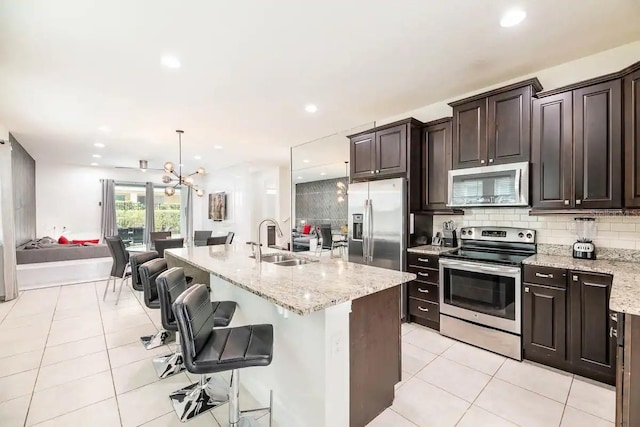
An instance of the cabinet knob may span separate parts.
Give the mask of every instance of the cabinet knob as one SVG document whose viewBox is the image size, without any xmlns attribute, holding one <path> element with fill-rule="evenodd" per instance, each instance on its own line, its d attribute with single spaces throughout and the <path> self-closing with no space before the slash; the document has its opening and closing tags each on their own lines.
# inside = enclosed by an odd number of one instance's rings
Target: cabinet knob
<svg viewBox="0 0 640 427">
<path fill-rule="evenodd" d="M 380 173 L 380 170 L 376 170 L 376 173 Z"/>
<path fill-rule="evenodd" d="M 481 161 L 481 164 L 485 164 L 485 160 L 483 158 Z"/>
<path fill-rule="evenodd" d="M 430 310 L 428 308 L 424 308 L 424 307 L 419 306 L 417 307 L 420 311 L 427 312 Z"/>
<path fill-rule="evenodd" d="M 617 329 L 616 329 L 612 327 L 611 326 L 609 333 L 610 338 L 617 337 Z"/>
<path fill-rule="evenodd" d="M 610 313 L 610 319 L 615 322 L 619 321 L 618 320 L 618 314 L 616 313 Z"/>
<path fill-rule="evenodd" d="M 419 292 L 423 293 L 427 293 L 428 295 L 429 291 L 428 289 L 417 288 Z"/>
<path fill-rule="evenodd" d="M 581 200 L 579 199 L 576 200 L 576 205 L 581 205 Z"/>
<path fill-rule="evenodd" d="M 569 200 L 564 200 L 564 205 L 569 205 Z"/>
<path fill-rule="evenodd" d="M 493 163 L 494 161 L 495 160 L 491 158 L 490 160 L 489 158 L 489 163 Z"/>
<path fill-rule="evenodd" d="M 572 280 L 577 282 L 578 280 L 579 282 L 579 278 L 578 275 L 573 275 L 572 278 Z"/>
<path fill-rule="evenodd" d="M 375 172 L 376 171 L 371 171 L 371 174 L 374 174 Z"/>
<path fill-rule="evenodd" d="M 530 291 L 529 287 L 525 287 L 524 290 L 526 293 L 529 293 Z"/>
</svg>

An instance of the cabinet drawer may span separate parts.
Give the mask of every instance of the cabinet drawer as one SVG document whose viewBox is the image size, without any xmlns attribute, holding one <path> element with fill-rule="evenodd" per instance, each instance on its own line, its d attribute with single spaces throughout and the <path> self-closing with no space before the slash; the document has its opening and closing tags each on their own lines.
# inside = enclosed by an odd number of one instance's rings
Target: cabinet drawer
<svg viewBox="0 0 640 427">
<path fill-rule="evenodd" d="M 438 285 L 435 284 L 423 283 L 417 281 L 413 281 L 408 284 L 409 294 L 410 297 L 438 303 L 439 301 Z"/>
<path fill-rule="evenodd" d="M 439 322 L 439 305 L 435 303 L 425 301 L 412 298 L 409 298 L 409 313 L 414 316 L 419 317 L 435 322 Z"/>
<path fill-rule="evenodd" d="M 439 269 L 439 262 L 438 264 L 439 257 L 436 255 L 431 255 L 412 253 L 408 253 L 408 266 L 415 266 L 419 267 L 428 268 Z"/>
<path fill-rule="evenodd" d="M 564 288 L 566 289 L 567 271 L 563 269 L 539 266 L 525 265 L 523 274 L 524 278 L 524 282 L 549 286 Z"/>
<path fill-rule="evenodd" d="M 418 276 L 416 280 L 423 282 L 438 284 L 439 282 L 439 270 L 430 268 L 421 268 L 413 266 L 409 266 L 408 271 L 417 275 Z"/>
</svg>

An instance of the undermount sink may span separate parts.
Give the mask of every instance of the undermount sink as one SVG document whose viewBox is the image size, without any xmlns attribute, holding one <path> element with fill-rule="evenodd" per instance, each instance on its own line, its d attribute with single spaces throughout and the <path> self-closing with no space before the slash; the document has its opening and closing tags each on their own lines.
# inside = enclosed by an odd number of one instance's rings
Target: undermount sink
<svg viewBox="0 0 640 427">
<path fill-rule="evenodd" d="M 261 256 L 261 261 L 271 263 L 275 265 L 282 266 L 297 266 L 306 264 L 318 261 L 314 260 L 310 260 L 286 254 L 267 254 Z M 254 256 L 250 256 L 250 258 L 255 258 Z"/>
<path fill-rule="evenodd" d="M 262 255 L 261 260 L 264 262 L 274 263 L 278 263 L 288 261 L 297 260 L 298 258 L 294 256 L 290 255 L 282 254 L 265 254 L 267 255 Z"/>
</svg>

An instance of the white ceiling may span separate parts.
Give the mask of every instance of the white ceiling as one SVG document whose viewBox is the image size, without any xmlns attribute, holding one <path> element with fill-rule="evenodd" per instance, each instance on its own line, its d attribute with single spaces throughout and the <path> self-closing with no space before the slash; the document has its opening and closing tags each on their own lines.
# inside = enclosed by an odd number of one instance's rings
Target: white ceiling
<svg viewBox="0 0 640 427">
<path fill-rule="evenodd" d="M 151 167 L 160 167 L 166 159 L 177 160 L 176 128 L 185 129 L 184 150 L 187 167 L 219 168 L 244 161 L 259 164 L 287 164 L 291 146 L 531 72 L 640 39 L 640 0 L 445 0 L 350 1 L 346 0 L 301 1 L 297 0 L 178 1 L 172 0 L 5 0 L 0 2 L 0 122 L 4 122 L 37 160 L 87 165 L 95 152 L 104 155 L 98 161 L 104 165 L 136 166 L 139 159 L 149 159 Z M 529 17 L 519 26 L 507 29 L 498 25 L 501 13 L 514 5 L 523 6 Z M 159 58 L 164 54 L 177 55 L 183 66 L 177 70 L 161 67 Z M 307 103 L 317 104 L 319 111 L 312 115 L 303 110 Z M 108 134 L 97 130 L 102 124 L 112 129 Z M 99 150 L 92 146 L 98 140 L 107 146 Z M 192 160 L 195 154 L 203 156 L 201 161 Z"/>
</svg>

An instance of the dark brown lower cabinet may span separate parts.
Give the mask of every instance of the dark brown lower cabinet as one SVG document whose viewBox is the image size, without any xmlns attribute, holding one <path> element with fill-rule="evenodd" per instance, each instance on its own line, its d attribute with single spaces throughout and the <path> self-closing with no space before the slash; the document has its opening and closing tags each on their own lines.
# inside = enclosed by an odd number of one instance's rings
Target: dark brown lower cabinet
<svg viewBox="0 0 640 427">
<path fill-rule="evenodd" d="M 523 327 L 524 357 L 541 363 L 559 368 L 566 368 L 566 302 L 567 292 L 565 288 L 547 286 L 532 284 L 524 284 L 524 290 Z"/>
<path fill-rule="evenodd" d="M 407 292 L 408 320 L 439 331 L 439 259 L 438 255 L 431 255 L 412 253 L 408 252 L 408 266 L 407 271 L 411 272 L 417 275 L 417 280 L 412 281 L 407 284 Z"/>
<path fill-rule="evenodd" d="M 617 314 L 609 311 L 609 298 L 611 290 L 612 277 L 608 275 L 531 266 L 525 266 L 524 277 L 527 282 L 523 284 L 523 354 L 524 358 L 610 384 L 615 384 L 616 354 L 616 338 L 611 336 L 611 328 L 616 329 Z M 537 281 L 542 283 L 529 283 Z"/>
<path fill-rule="evenodd" d="M 574 373 L 601 381 L 614 384 L 615 380 L 616 350 L 616 339 L 610 336 L 610 331 L 616 315 L 609 310 L 609 299 L 612 280 L 611 276 L 607 275 L 570 271 L 570 289 L 571 337 L 570 360 Z"/>
</svg>

